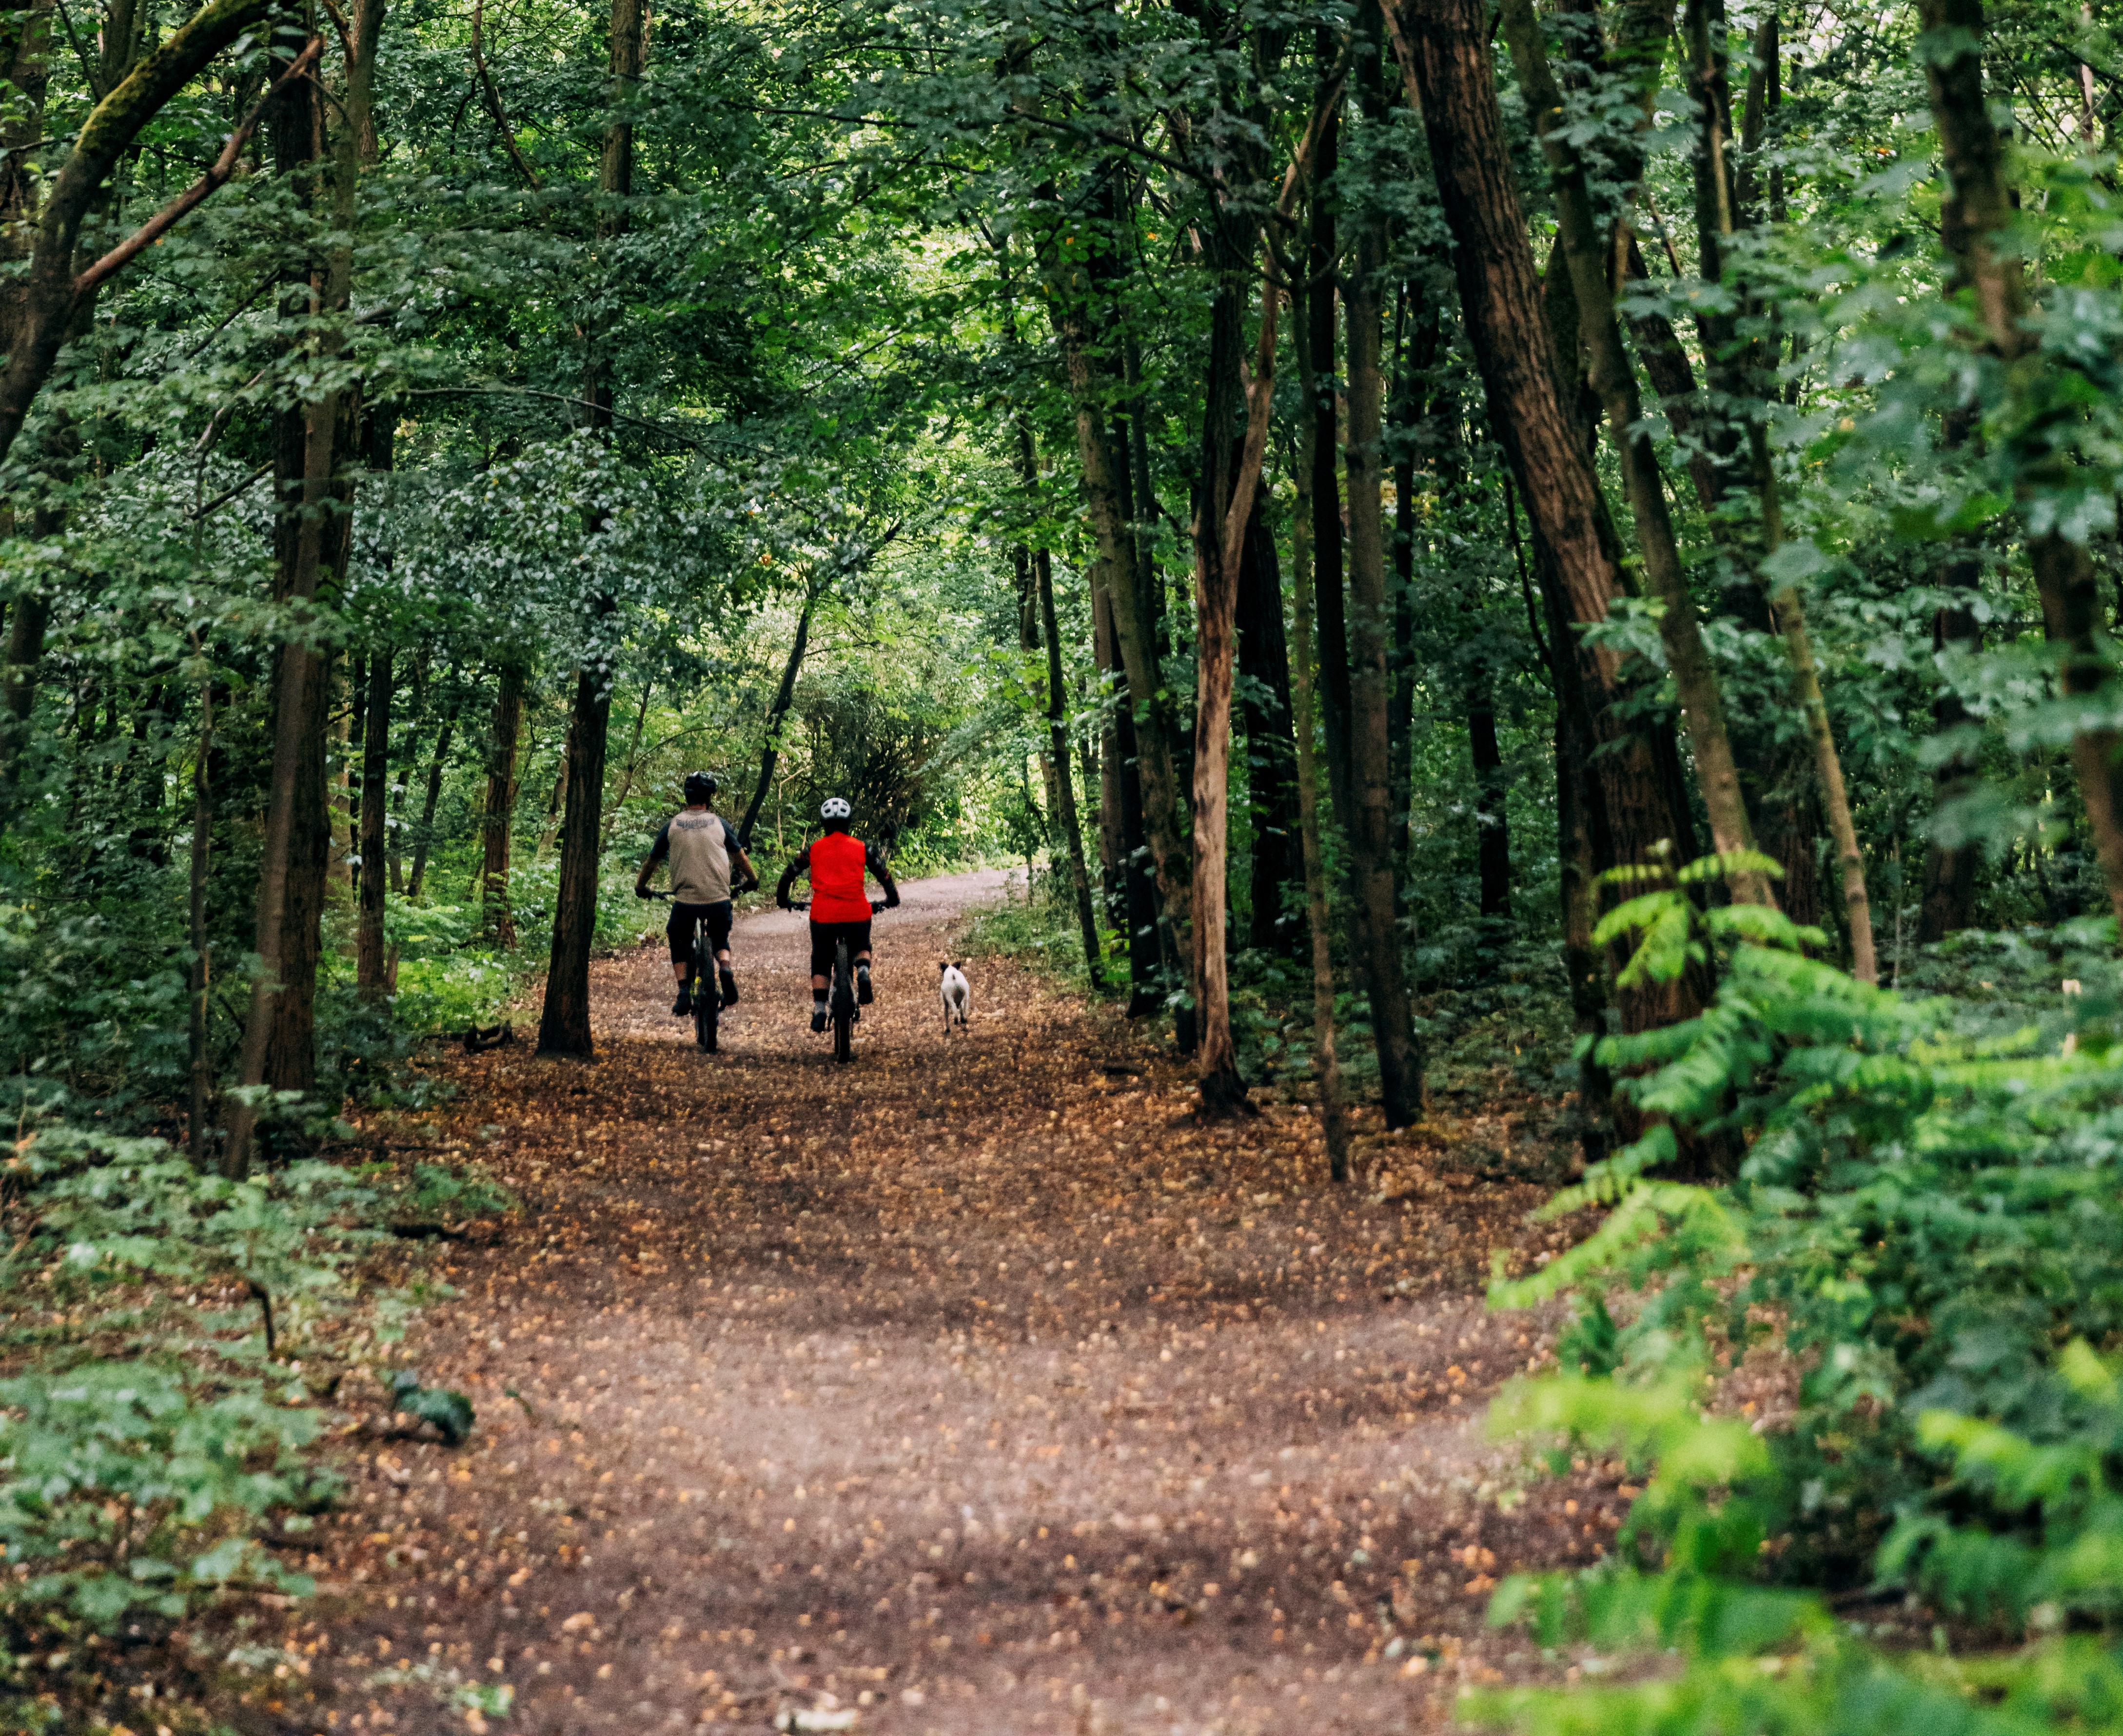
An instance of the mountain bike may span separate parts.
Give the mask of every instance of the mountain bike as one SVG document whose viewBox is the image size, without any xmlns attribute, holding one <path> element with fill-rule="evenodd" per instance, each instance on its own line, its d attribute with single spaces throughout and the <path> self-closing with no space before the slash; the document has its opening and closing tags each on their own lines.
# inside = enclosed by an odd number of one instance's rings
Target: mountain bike
<svg viewBox="0 0 2123 1736">
<path fill-rule="evenodd" d="M 852 1030 L 860 1016 L 855 994 L 853 956 L 846 938 L 837 940 L 828 1004 L 828 1019 L 833 1038 L 834 1058 L 837 1064 L 851 1060 Z M 809 901 L 794 901 L 791 907 L 799 911 L 808 910 Z M 881 902 L 872 901 L 873 916 L 884 909 Z"/>
<path fill-rule="evenodd" d="M 721 998 L 715 976 L 715 962 L 708 935 L 706 921 L 695 924 L 688 979 L 696 1046 L 703 1053 L 717 1053 Z M 670 893 L 657 891 L 644 896 L 657 901 L 672 902 Z"/>
</svg>

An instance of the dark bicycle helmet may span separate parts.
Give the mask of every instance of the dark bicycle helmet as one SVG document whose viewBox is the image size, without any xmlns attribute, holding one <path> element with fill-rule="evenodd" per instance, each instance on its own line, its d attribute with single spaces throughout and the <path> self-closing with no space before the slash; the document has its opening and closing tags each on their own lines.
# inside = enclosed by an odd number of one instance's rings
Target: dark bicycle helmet
<svg viewBox="0 0 2123 1736">
<path fill-rule="evenodd" d="M 703 802 L 711 800 L 719 791 L 719 782 L 714 776 L 704 771 L 694 771 L 687 774 L 684 780 L 684 794 L 688 803 Z"/>
</svg>

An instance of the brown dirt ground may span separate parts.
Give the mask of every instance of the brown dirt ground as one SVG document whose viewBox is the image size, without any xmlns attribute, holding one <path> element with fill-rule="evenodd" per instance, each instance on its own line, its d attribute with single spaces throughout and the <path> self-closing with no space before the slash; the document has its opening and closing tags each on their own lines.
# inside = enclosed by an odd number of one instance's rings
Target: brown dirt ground
<svg viewBox="0 0 2123 1736">
<path fill-rule="evenodd" d="M 1332 1190 L 1310 1111 L 1284 1105 L 1231 1129 L 1194 1126 L 1187 1079 L 1145 1032 L 1001 958 L 977 959 L 971 1030 L 942 1034 L 932 985 L 969 901 L 999 895 L 993 875 L 920 883 L 877 927 L 879 993 L 843 1069 L 807 1028 L 802 940 L 790 916 L 747 916 L 736 938 L 743 999 L 712 1058 L 671 1018 L 661 943 L 597 965 L 598 1063 L 536 1061 L 519 1047 L 448 1063 L 462 1094 L 419 1136 L 486 1162 L 524 1203 L 490 1240 L 452 1245 L 438 1267 L 457 1293 L 427 1310 L 410 1349 L 424 1380 L 469 1393 L 479 1425 L 462 1448 L 405 1440 L 349 1448 L 350 1502 L 313 1545 L 326 1593 L 291 1635 L 308 1681 L 260 1691 L 284 1729 L 368 1732 L 833 1729 L 902 1734 L 1385 1732 L 1436 1728 L 1462 1684 L 1540 1673 L 1529 1640 L 1483 1626 L 1487 1590 L 1511 1566 L 1591 1558 L 1621 1509 L 1612 1476 L 1540 1486 L 1516 1511 L 1499 1511 L 1494 1489 L 1522 1477 L 1479 1430 L 1482 1395 L 1543 1355 L 1539 1322 L 1486 1314 L 1479 1290 L 1491 1247 L 1556 1246 L 1561 1233 L 1522 1221 L 1543 1191 L 1454 1170 L 1451 1126 L 1368 1151 L 1364 1182 Z M 473 1680 L 514 1689 L 506 1719 L 465 1703 Z"/>
</svg>

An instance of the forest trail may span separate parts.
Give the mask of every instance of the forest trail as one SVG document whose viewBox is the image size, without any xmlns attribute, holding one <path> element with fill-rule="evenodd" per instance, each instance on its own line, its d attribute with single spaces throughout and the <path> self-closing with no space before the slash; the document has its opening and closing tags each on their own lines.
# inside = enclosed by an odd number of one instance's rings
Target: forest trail
<svg viewBox="0 0 2123 1736">
<path fill-rule="evenodd" d="M 598 1065 L 533 1060 L 519 1047 L 448 1063 L 462 1094 L 424 1128 L 432 1145 L 484 1156 L 526 1208 L 490 1242 L 452 1244 L 439 1266 L 458 1294 L 427 1310 L 407 1354 L 425 1382 L 466 1391 L 479 1424 L 462 1448 L 401 1439 L 350 1455 L 351 1495 L 310 1560 L 326 1589 L 313 1700 L 275 1729 L 629 1733 L 696 1725 L 913 1733 L 1387 1731 L 1436 1727 L 1462 1682 L 1523 1674 L 1525 1639 L 1481 1627 L 1487 1590 L 1549 1524 L 1546 1560 L 1590 1552 L 1614 1508 L 1553 1536 L 1566 1494 L 1607 1500 L 1581 1481 L 1547 1485 L 1511 1515 L 1479 1498 L 1498 1462 L 1479 1431 L 1480 1397 L 1531 1356 L 1523 1322 L 1486 1316 L 1478 1284 L 1490 1247 L 1550 1233 L 1521 1223 L 1540 1189 L 1451 1173 L 1447 1150 L 1404 1149 L 1404 1199 L 1329 1187 L 1310 1112 L 1278 1105 L 1237 1129 L 1197 1129 L 1184 1075 L 1124 1021 L 1003 960 L 976 960 L 971 1031 L 944 1038 L 933 985 L 970 901 L 1006 894 L 993 874 L 915 883 L 877 925 L 879 997 L 843 1069 L 810 1032 L 798 923 L 771 911 L 740 920 L 735 945 L 743 999 L 712 1057 L 672 1018 L 663 942 L 595 965 Z M 506 1719 L 467 1704 L 471 1680 L 514 1688 Z"/>
</svg>

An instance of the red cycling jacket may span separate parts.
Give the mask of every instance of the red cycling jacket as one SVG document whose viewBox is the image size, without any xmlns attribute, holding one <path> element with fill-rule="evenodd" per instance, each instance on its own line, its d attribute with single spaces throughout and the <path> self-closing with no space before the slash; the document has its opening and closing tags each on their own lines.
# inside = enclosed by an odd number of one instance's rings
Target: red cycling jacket
<svg viewBox="0 0 2123 1736">
<path fill-rule="evenodd" d="M 864 842 L 846 833 L 828 833 L 813 842 L 806 852 L 812 894 L 810 917 L 813 923 L 860 922 L 870 920 L 873 912 L 865 887 L 865 873 L 869 865 L 869 852 Z"/>
</svg>

